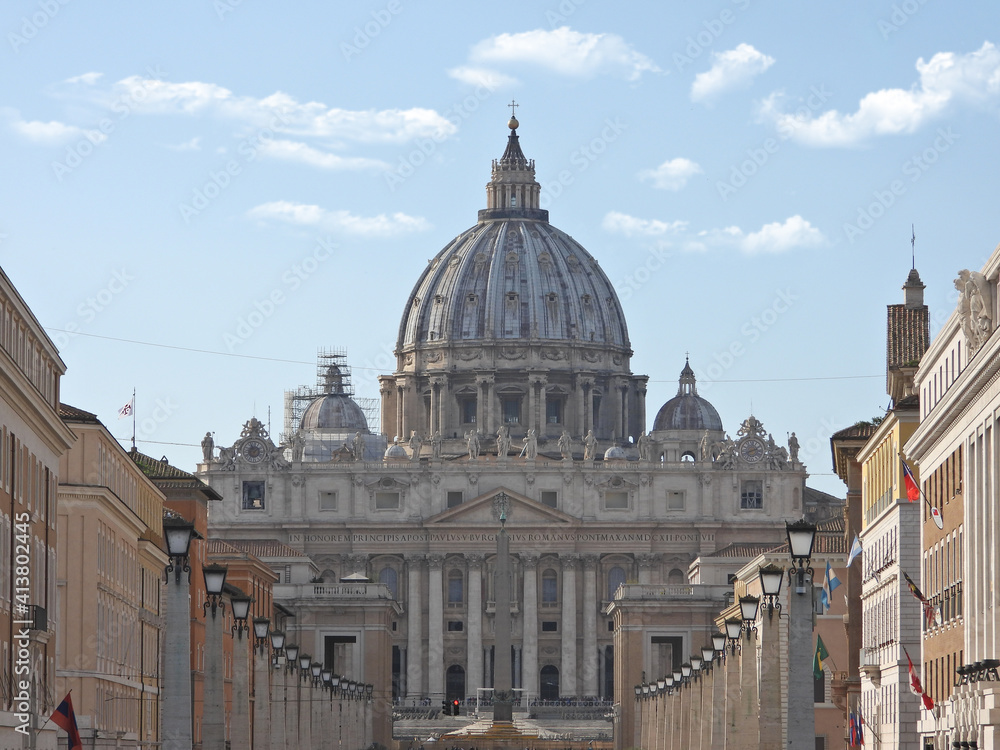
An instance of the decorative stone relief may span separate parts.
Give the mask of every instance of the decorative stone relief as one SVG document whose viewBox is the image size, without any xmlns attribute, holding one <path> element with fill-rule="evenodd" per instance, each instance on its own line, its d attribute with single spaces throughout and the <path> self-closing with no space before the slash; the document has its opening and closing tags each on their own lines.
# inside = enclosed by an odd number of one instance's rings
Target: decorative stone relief
<svg viewBox="0 0 1000 750">
<path fill-rule="evenodd" d="M 958 272 L 958 277 L 953 282 L 959 294 L 957 309 L 960 325 L 966 340 L 969 358 L 976 353 L 991 335 L 993 328 L 991 284 L 981 272 L 964 269 Z"/>
<path fill-rule="evenodd" d="M 543 348 L 540 353 L 540 357 L 545 360 L 558 361 L 566 359 L 566 355 L 563 350 L 556 348 Z"/>
<path fill-rule="evenodd" d="M 502 347 L 498 353 L 501 358 L 507 360 L 518 360 L 526 358 L 526 350 L 521 347 Z"/>
</svg>

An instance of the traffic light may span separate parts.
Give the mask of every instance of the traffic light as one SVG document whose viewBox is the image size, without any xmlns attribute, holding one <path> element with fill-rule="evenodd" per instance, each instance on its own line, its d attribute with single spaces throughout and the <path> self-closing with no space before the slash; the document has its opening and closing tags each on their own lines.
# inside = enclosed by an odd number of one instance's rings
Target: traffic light
<svg viewBox="0 0 1000 750">
<path fill-rule="evenodd" d="M 448 700 L 442 700 L 442 715 L 446 716 L 450 715 L 451 710 L 451 706 Z"/>
<path fill-rule="evenodd" d="M 452 716 L 460 716 L 460 702 L 458 699 L 454 699 L 451 704 L 452 712 Z"/>
</svg>

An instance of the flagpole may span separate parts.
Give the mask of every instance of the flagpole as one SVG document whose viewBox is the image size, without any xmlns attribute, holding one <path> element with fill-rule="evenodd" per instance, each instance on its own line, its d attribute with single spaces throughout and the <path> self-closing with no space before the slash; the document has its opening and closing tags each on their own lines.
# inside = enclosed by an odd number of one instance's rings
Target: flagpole
<svg viewBox="0 0 1000 750">
<path fill-rule="evenodd" d="M 135 451 L 136 449 L 136 426 L 135 403 L 136 390 L 134 386 L 133 393 L 133 397 L 132 401 L 133 405 L 132 411 L 133 421 L 132 446 L 132 450 Z"/>
<path fill-rule="evenodd" d="M 926 496 L 919 484 L 914 480 L 914 484 L 916 487 L 920 496 L 924 501 L 929 509 L 932 520 L 935 515 L 935 507 Z M 903 454 L 900 451 L 899 458 L 908 469 L 908 464 L 906 464 Z M 943 524 L 943 513 L 939 510 L 936 511 Z"/>
</svg>

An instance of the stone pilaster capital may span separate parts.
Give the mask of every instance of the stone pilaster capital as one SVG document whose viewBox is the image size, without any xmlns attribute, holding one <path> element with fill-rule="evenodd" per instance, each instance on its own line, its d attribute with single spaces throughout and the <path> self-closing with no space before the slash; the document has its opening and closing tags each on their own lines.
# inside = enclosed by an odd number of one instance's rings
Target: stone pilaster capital
<svg viewBox="0 0 1000 750">
<path fill-rule="evenodd" d="M 482 387 L 492 385 L 494 382 L 494 375 L 476 375 L 476 382 L 477 386 Z"/>
<path fill-rule="evenodd" d="M 431 570 L 440 570 L 443 566 L 444 556 L 439 554 L 429 554 L 426 559 L 428 565 Z"/>
<path fill-rule="evenodd" d="M 656 554 L 640 554 L 635 557 L 641 569 L 650 569 L 659 563 L 660 556 Z"/>
<path fill-rule="evenodd" d="M 536 568 L 540 557 L 536 554 L 521 553 L 520 556 L 521 563 L 526 570 L 531 570 Z"/>
<path fill-rule="evenodd" d="M 475 568 L 481 568 L 485 560 L 484 554 L 474 553 L 470 554 L 466 554 L 465 557 L 467 564 L 470 569 Z"/>
<path fill-rule="evenodd" d="M 426 562 L 426 556 L 421 553 L 406 553 L 404 557 L 406 564 L 412 568 L 418 569 Z"/>
<path fill-rule="evenodd" d="M 447 374 L 438 374 L 430 377 L 430 383 L 431 385 L 438 388 L 443 387 L 447 385 Z"/>
<path fill-rule="evenodd" d="M 584 569 L 590 571 L 595 570 L 599 559 L 599 556 L 595 554 L 585 554 L 580 557 L 583 564 Z"/>
<path fill-rule="evenodd" d="M 573 553 L 568 553 L 566 554 L 560 554 L 559 558 L 561 565 L 564 570 L 575 569 L 580 561 L 580 555 Z"/>
</svg>

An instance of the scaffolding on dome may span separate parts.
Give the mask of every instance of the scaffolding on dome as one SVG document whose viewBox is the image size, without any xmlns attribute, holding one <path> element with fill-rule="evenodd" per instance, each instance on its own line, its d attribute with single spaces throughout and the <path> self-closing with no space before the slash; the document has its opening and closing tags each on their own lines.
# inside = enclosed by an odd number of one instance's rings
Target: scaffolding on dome
<svg viewBox="0 0 1000 750">
<path fill-rule="evenodd" d="M 287 442 L 299 427 L 304 412 L 311 402 L 322 395 L 330 393 L 341 393 L 350 397 L 354 397 L 350 366 L 346 363 L 347 353 L 345 348 L 320 348 L 317 353 L 317 386 L 301 386 L 292 390 L 286 390 L 284 394 L 284 412 L 283 431 L 280 437 L 281 442 Z M 380 417 L 380 404 L 377 398 L 354 398 L 355 403 L 361 408 L 369 425 L 377 424 Z"/>
</svg>

